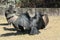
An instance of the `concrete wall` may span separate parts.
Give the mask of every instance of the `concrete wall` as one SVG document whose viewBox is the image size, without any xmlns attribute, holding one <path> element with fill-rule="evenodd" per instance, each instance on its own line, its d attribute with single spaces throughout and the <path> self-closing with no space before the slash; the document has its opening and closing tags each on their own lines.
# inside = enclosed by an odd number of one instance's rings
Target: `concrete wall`
<svg viewBox="0 0 60 40">
<path fill-rule="evenodd" d="M 59 16 L 60 14 L 60 8 L 36 8 L 36 11 L 43 12 L 41 13 L 47 14 L 51 16 Z M 29 8 L 16 8 L 18 14 L 26 12 L 28 9 Z M 0 15 L 4 15 L 5 13 L 5 8 L 4 7 L 0 7 Z"/>
</svg>

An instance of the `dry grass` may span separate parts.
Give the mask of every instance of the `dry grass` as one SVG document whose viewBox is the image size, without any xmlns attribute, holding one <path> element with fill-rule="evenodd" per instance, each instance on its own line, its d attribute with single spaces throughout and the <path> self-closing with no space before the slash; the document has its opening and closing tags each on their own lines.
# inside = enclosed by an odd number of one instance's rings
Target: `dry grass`
<svg viewBox="0 0 60 40">
<path fill-rule="evenodd" d="M 60 16 L 49 16 L 49 23 L 45 29 L 39 31 L 41 32 L 41 33 L 37 35 L 33 35 L 23 34 L 25 35 L 21 34 L 21 35 L 16 34 L 16 31 L 12 31 L 4 30 L 3 27 L 9 28 L 13 28 L 13 27 L 9 25 L 10 26 L 0 26 L 0 35 L 4 34 L 4 36 L 0 37 L 0 40 L 60 40 Z M 4 22 L 2 23 L 7 22 L 5 18 L 1 17 L 0 18 L 0 23 L 1 23 Z"/>
</svg>

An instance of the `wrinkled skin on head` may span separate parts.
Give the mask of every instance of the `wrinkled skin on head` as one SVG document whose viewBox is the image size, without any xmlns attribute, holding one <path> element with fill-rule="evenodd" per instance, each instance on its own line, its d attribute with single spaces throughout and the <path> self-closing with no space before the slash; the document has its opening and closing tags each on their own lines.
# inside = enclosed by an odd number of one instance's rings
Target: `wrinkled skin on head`
<svg viewBox="0 0 60 40">
<path fill-rule="evenodd" d="M 43 18 L 45 25 L 46 27 L 49 21 L 48 15 L 46 14 L 44 14 Z"/>
</svg>

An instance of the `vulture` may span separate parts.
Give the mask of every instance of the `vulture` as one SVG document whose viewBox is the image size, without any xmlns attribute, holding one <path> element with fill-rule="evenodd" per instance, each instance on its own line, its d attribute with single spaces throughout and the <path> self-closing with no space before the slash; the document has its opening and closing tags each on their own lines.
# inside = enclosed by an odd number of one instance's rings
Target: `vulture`
<svg viewBox="0 0 60 40">
<path fill-rule="evenodd" d="M 43 14 L 38 12 L 36 12 L 34 8 L 30 9 L 24 13 L 20 14 L 21 15 L 16 15 L 16 11 L 14 10 L 12 5 L 8 6 L 10 7 L 5 11 L 5 16 L 8 22 L 8 24 L 13 24 L 14 28 L 18 31 L 16 32 L 21 32 L 19 31 L 24 32 L 26 30 L 28 30 L 29 34 L 34 35 L 35 34 L 39 34 L 39 32 L 40 34 L 39 29 L 44 29 L 47 25 L 49 21 L 48 16 L 47 14 Z"/>
</svg>

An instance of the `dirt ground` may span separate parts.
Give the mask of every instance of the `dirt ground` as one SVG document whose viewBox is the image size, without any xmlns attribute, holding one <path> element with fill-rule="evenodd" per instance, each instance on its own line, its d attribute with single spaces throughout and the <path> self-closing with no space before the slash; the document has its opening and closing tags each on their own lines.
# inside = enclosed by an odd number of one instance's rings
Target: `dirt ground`
<svg viewBox="0 0 60 40">
<path fill-rule="evenodd" d="M 11 30 L 13 29 L 13 26 L 11 25 L 5 26 L 1 26 L 0 24 L 0 40 L 60 40 L 60 16 L 49 16 L 49 22 L 45 29 L 40 30 L 40 33 L 38 35 L 34 35 L 22 34 L 17 34 L 15 30 Z M 5 18 L 4 17 L 0 17 L 0 23 L 6 23 L 7 22 Z M 5 27 L 9 30 L 4 30 L 4 28 Z"/>
</svg>

